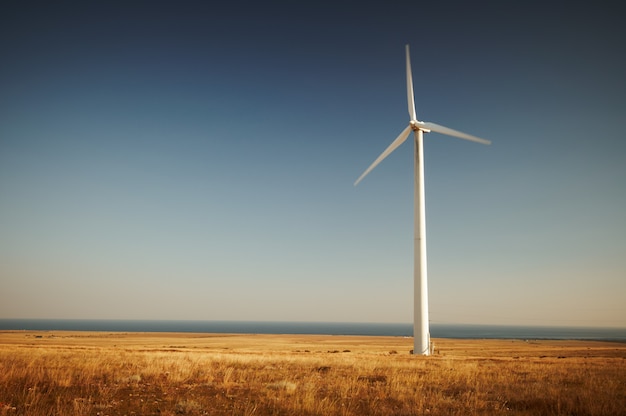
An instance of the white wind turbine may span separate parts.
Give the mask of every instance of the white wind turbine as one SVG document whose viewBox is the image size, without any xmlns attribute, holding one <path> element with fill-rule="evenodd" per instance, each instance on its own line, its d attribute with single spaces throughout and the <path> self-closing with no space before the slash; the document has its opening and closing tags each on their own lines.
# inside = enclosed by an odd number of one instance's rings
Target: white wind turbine
<svg viewBox="0 0 626 416">
<path fill-rule="evenodd" d="M 406 45 L 407 96 L 410 120 L 409 124 L 400 134 L 365 171 L 354 184 L 355 186 L 385 158 L 406 140 L 413 130 L 415 146 L 414 183 L 414 350 L 414 354 L 430 355 L 430 341 L 428 307 L 426 243 L 425 220 L 424 175 L 423 142 L 423 132 L 435 132 L 488 145 L 490 141 L 445 127 L 434 123 L 418 121 L 416 117 L 409 50 L 409 45 Z"/>
</svg>

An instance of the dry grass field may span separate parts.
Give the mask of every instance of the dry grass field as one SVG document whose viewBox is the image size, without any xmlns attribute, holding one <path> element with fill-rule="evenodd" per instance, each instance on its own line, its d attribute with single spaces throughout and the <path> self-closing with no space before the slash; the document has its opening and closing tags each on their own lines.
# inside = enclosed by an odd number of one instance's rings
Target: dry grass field
<svg viewBox="0 0 626 416">
<path fill-rule="evenodd" d="M 0 415 L 494 415 L 626 415 L 626 344 L 616 343 L 569 341 L 471 340 L 436 339 L 436 355 L 429 357 L 411 356 L 412 339 L 394 337 L 315 336 L 297 335 L 255 335 L 4 331 L 0 333 Z"/>
</svg>

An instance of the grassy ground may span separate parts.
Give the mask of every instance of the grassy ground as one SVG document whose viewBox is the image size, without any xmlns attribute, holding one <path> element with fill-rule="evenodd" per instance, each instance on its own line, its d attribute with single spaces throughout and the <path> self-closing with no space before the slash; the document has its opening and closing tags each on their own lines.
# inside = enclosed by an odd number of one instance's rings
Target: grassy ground
<svg viewBox="0 0 626 416">
<path fill-rule="evenodd" d="M 285 335 L 250 335 L 65 332 L 31 332 L 9 331 L 0 333 L 0 415 L 405 415 L 626 415 L 626 344 L 576 341 L 436 340 L 436 355 L 429 357 L 411 356 L 412 340 L 407 338 Z"/>
</svg>

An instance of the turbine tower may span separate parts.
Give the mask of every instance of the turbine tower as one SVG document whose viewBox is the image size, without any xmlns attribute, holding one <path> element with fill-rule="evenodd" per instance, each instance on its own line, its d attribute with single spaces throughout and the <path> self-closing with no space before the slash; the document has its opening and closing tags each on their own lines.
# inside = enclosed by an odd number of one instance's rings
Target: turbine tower
<svg viewBox="0 0 626 416">
<path fill-rule="evenodd" d="M 490 141 L 433 123 L 418 121 L 416 116 L 409 50 L 409 45 L 406 45 L 406 65 L 408 110 L 410 118 L 409 124 L 399 135 L 365 171 L 355 182 L 355 186 L 384 159 L 407 139 L 412 130 L 414 134 L 415 151 L 414 164 L 414 349 L 413 354 L 430 355 L 430 341 L 428 307 L 427 268 L 425 218 L 424 177 L 423 133 L 434 132 L 488 145 Z"/>
</svg>

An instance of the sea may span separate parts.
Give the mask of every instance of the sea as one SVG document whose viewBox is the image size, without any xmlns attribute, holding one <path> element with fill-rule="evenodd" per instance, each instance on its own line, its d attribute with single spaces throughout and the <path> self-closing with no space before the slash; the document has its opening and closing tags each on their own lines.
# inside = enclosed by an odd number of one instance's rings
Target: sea
<svg viewBox="0 0 626 416">
<path fill-rule="evenodd" d="M 144 332 L 216 333 L 281 334 L 359 335 L 372 336 L 395 336 L 408 337 L 412 336 L 412 323 L 360 323 L 338 322 L 278 322 L 256 321 L 211 321 L 189 320 L 102 320 L 80 319 L 0 319 L 0 330 L 25 330 L 48 331 L 56 330 L 79 331 Z M 430 327 L 431 338 L 479 339 L 544 339 L 567 340 L 596 340 L 626 342 L 626 328 L 570 327 L 488 325 L 452 324 L 440 324 L 432 323 Z"/>
</svg>

